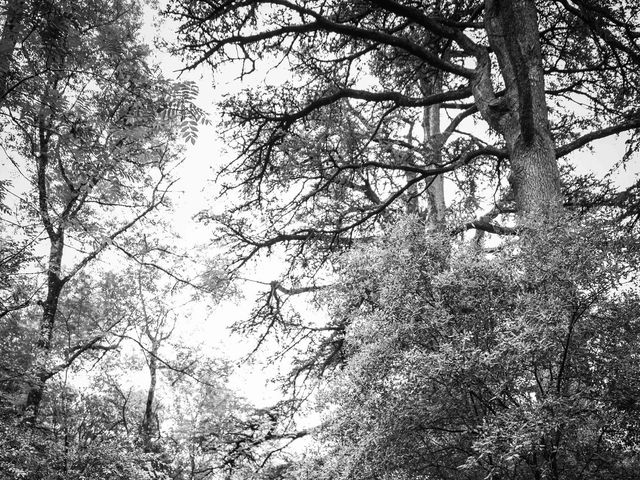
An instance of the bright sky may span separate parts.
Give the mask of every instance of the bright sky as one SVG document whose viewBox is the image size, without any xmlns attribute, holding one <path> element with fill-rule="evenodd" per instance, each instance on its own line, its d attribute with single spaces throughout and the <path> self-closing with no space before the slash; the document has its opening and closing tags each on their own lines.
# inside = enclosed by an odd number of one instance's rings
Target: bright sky
<svg viewBox="0 0 640 480">
<path fill-rule="evenodd" d="M 206 68 L 179 73 L 182 66 L 180 60 L 161 52 L 156 52 L 155 56 L 166 77 L 195 81 L 199 88 L 198 105 L 210 114 L 211 126 L 201 126 L 196 144 L 187 146 L 184 162 L 175 173 L 179 180 L 175 186 L 174 211 L 170 213 L 170 222 L 183 239 L 182 247 L 189 249 L 208 244 L 211 236 L 211 228 L 192 219 L 200 210 L 212 208 L 220 211 L 223 206 L 216 198 L 218 190 L 214 182 L 214 170 L 233 157 L 233 152 L 227 152 L 216 131 L 217 113 L 215 105 L 225 93 L 235 92 L 244 86 L 237 81 L 237 71 L 230 68 L 222 69 L 217 73 L 214 83 L 210 70 Z M 221 354 L 237 361 L 253 348 L 254 344 L 229 333 L 228 328 L 234 321 L 247 317 L 253 307 L 252 300 L 261 288 L 258 284 L 247 283 L 243 286 L 244 298 L 224 301 L 212 309 L 206 302 L 191 304 L 185 317 L 181 319 L 178 334 L 202 343 L 202 349 L 218 350 Z M 264 371 L 262 367 L 243 364 L 232 378 L 231 387 L 260 406 L 270 405 L 278 398 L 277 387 L 268 380 L 275 372 L 273 366 Z M 623 138 L 612 137 L 594 143 L 593 153 L 586 150 L 578 155 L 580 172 L 592 171 L 599 175 L 605 174 L 611 166 L 623 156 L 625 146 Z M 143 33 L 144 39 L 151 44 L 157 34 L 168 40 L 174 37 L 175 25 L 166 22 L 160 31 L 156 28 L 151 7 L 147 8 Z M 247 276 L 266 283 L 276 279 L 275 274 L 283 265 L 275 258 L 261 263 Z M 13 182 L 13 189 L 18 192 L 25 190 L 27 184 L 10 165 L 0 149 L 0 167 L 5 178 L 8 171 Z M 625 169 L 618 171 L 614 178 L 615 182 L 622 187 L 630 186 L 640 171 L 640 161 Z M 286 80 L 286 71 L 271 70 L 268 74 L 270 84 Z M 266 74 L 255 74 L 251 80 L 255 84 L 263 80 Z M 146 384 L 146 377 L 139 380 Z"/>
<path fill-rule="evenodd" d="M 199 88 L 198 106 L 208 112 L 212 125 L 201 126 L 195 145 L 187 145 L 184 162 L 176 173 L 179 179 L 174 188 L 181 194 L 175 198 L 171 221 L 174 228 L 188 243 L 187 247 L 207 245 L 211 238 L 211 228 L 194 220 L 196 214 L 205 209 L 223 210 L 222 201 L 217 199 L 218 189 L 215 183 L 214 174 L 216 168 L 233 158 L 233 152 L 227 151 L 217 132 L 218 113 L 215 106 L 225 94 L 239 91 L 243 86 L 237 80 L 237 71 L 229 67 L 216 73 L 215 83 L 210 70 L 205 67 L 192 71 L 181 71 L 183 66 L 180 60 L 165 53 L 156 51 L 155 58 L 167 78 L 195 81 Z M 217 351 L 224 356 L 236 361 L 238 369 L 231 378 L 231 387 L 260 407 L 273 404 L 279 397 L 277 386 L 269 379 L 277 373 L 273 367 L 265 369 L 257 361 L 255 365 L 242 364 L 238 361 L 252 350 L 255 343 L 231 334 L 228 329 L 235 321 L 248 317 L 253 307 L 253 298 L 265 287 L 255 283 L 247 283 L 242 286 L 243 298 L 223 301 L 212 309 L 206 303 L 192 304 L 190 318 L 183 323 L 184 329 L 180 335 L 197 339 L 206 339 L 202 348 L 210 347 L 212 353 Z M 143 31 L 144 40 L 152 44 L 157 36 L 167 41 L 175 37 L 175 25 L 165 21 L 159 30 L 155 24 L 153 10 L 147 6 Z M 282 266 L 276 259 L 262 261 L 247 277 L 258 281 L 269 282 L 276 279 L 275 274 Z"/>
<path fill-rule="evenodd" d="M 225 93 L 235 92 L 244 86 L 237 79 L 237 70 L 223 68 L 216 73 L 215 84 L 210 71 L 207 67 L 178 74 L 182 66 L 180 60 L 165 53 L 156 52 L 157 59 L 167 77 L 195 81 L 199 87 L 198 105 L 211 114 L 212 125 L 202 127 L 196 143 L 187 147 L 185 161 L 178 171 L 179 181 L 175 188 L 182 192 L 175 202 L 175 209 L 171 220 L 177 231 L 181 233 L 185 240 L 194 244 L 206 244 L 210 237 L 209 227 L 195 222 L 192 217 L 203 209 L 212 207 L 217 210 L 223 206 L 214 201 L 217 191 L 213 174 L 215 168 L 233 157 L 233 152 L 227 152 L 216 131 L 217 112 L 215 105 Z M 232 358 L 238 358 L 245 354 L 251 343 L 236 337 L 231 337 L 227 329 L 235 320 L 247 317 L 252 307 L 251 300 L 259 290 L 256 284 L 245 284 L 245 300 L 221 302 L 212 312 L 204 305 L 193 305 L 190 332 L 198 338 L 208 337 L 221 348 L 222 352 Z M 277 399 L 276 388 L 264 380 L 274 371 L 244 365 L 234 377 L 232 386 L 259 404 L 267 404 Z M 619 160 L 624 152 L 624 139 L 612 137 L 594 143 L 593 154 L 587 150 L 579 154 L 579 172 L 584 173 L 590 171 L 603 176 L 615 162 Z M 152 43 L 155 35 L 160 35 L 164 40 L 174 38 L 175 25 L 166 22 L 158 31 L 152 19 L 152 10 L 148 7 L 144 31 L 145 40 Z M 640 164 L 636 164 L 618 172 L 614 177 L 615 182 L 622 187 L 630 186 L 640 170 Z M 275 279 L 270 272 L 278 269 L 277 260 L 270 265 L 262 264 L 253 272 L 253 278 L 268 282 Z M 269 84 L 286 80 L 286 71 L 269 71 Z M 255 73 L 250 80 L 254 85 L 263 81 L 267 74 Z M 449 190 L 447 197 L 453 195 Z"/>
</svg>

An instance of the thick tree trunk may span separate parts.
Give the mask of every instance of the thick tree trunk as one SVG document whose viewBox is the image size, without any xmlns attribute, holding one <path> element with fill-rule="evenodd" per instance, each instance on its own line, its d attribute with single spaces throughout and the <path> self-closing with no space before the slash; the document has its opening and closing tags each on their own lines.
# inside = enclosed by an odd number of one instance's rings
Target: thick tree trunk
<svg viewBox="0 0 640 480">
<path fill-rule="evenodd" d="M 562 202 L 559 173 L 555 156 L 554 143 L 550 132 L 544 86 L 544 76 L 535 4 L 534 0 L 485 0 L 485 25 L 491 47 L 497 58 L 507 91 L 500 99 L 496 97 L 491 84 L 489 57 L 479 58 L 478 74 L 474 84 L 474 92 L 479 109 L 484 117 L 505 139 L 511 162 L 512 172 L 510 179 L 513 187 L 518 208 L 523 213 L 547 213 L 560 208 Z"/>
<path fill-rule="evenodd" d="M 555 156 L 555 149 L 550 136 L 537 135 L 529 145 L 518 141 L 514 146 L 509 148 L 511 161 L 511 174 L 509 179 L 514 189 L 516 202 L 520 211 L 547 214 L 559 209 L 562 203 L 559 174 Z"/>
</svg>

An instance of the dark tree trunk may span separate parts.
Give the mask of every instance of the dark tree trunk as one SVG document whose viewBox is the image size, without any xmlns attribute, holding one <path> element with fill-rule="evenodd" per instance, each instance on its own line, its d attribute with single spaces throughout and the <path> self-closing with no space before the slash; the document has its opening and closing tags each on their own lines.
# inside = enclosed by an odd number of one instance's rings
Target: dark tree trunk
<svg viewBox="0 0 640 480">
<path fill-rule="evenodd" d="M 47 180 L 46 174 L 49 161 L 49 136 L 44 117 L 39 118 L 39 153 L 37 159 L 37 182 L 40 216 L 49 238 L 50 246 L 47 275 L 47 296 L 41 304 L 43 310 L 40 322 L 33 372 L 34 378 L 28 389 L 25 409 L 28 417 L 35 423 L 44 391 L 45 383 L 51 376 L 48 364 L 50 353 L 52 347 L 55 324 L 60 298 L 65 282 L 62 278 L 62 262 L 64 250 L 64 231 L 62 227 L 56 228 L 50 215 Z"/>
<path fill-rule="evenodd" d="M 61 294 L 64 284 L 59 275 L 62 261 L 63 247 L 63 236 L 60 234 L 60 239 L 51 246 L 47 286 L 47 297 L 42 303 L 43 312 L 40 322 L 39 334 L 34 362 L 34 379 L 28 390 L 26 404 L 26 412 L 34 421 L 37 416 L 44 391 L 45 382 L 52 376 L 47 366 L 52 345 L 56 316 Z"/>
<path fill-rule="evenodd" d="M 145 408 L 140 430 L 144 447 L 146 451 L 152 451 L 152 438 L 157 430 L 154 419 L 154 401 L 157 379 L 157 366 L 158 341 L 154 338 L 152 341 L 152 347 L 149 356 L 149 363 L 150 381 Z"/>
<path fill-rule="evenodd" d="M 495 97 L 490 81 L 488 56 L 484 60 L 475 88 L 476 100 L 481 112 L 490 125 L 503 135 L 507 144 L 512 170 L 510 180 L 513 187 L 518 208 L 523 213 L 547 213 L 560 208 L 562 202 L 559 173 L 555 156 L 554 142 L 550 131 L 544 85 L 544 76 L 536 9 L 534 0 L 487 0 L 485 6 L 485 25 L 491 47 L 497 58 L 506 88 L 506 94 L 499 98 Z"/>
</svg>

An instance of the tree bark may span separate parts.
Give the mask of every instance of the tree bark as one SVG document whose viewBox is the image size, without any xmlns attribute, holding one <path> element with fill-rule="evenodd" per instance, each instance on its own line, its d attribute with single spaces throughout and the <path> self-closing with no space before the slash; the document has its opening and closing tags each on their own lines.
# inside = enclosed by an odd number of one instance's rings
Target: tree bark
<svg viewBox="0 0 640 480">
<path fill-rule="evenodd" d="M 35 367 L 35 380 L 28 390 L 26 404 L 28 415 L 36 419 L 44 391 L 45 383 L 51 376 L 47 366 L 52 345 L 53 335 L 60 296 L 64 284 L 59 275 L 62 261 L 63 247 L 62 235 L 60 240 L 51 245 L 49 261 L 49 270 L 47 274 L 47 296 L 42 305 L 43 311 L 40 323 L 39 337 L 37 343 L 36 355 L 34 363 Z"/>
<path fill-rule="evenodd" d="M 497 58 L 507 92 L 500 98 L 496 97 L 491 84 L 489 57 L 479 59 L 474 91 L 479 110 L 492 127 L 502 134 L 506 142 L 512 169 L 510 179 L 519 211 L 523 213 L 538 213 L 545 214 L 561 208 L 562 200 L 559 175 L 555 153 L 554 142 L 550 131 L 544 85 L 544 76 L 536 9 L 534 0 L 485 0 L 485 26 L 491 47 Z"/>
<path fill-rule="evenodd" d="M 441 133 L 440 128 L 440 104 L 424 107 L 423 116 L 423 147 L 430 166 L 439 166 L 442 162 L 441 142 L 439 137 Z M 437 175 L 432 180 L 430 184 L 427 188 L 427 222 L 430 227 L 437 229 L 443 225 L 445 218 L 445 213 L 444 180 L 443 175 Z M 442 92 L 442 85 L 439 76 L 430 80 L 426 80 L 422 82 L 422 86 L 423 94 L 432 94 Z"/>
<path fill-rule="evenodd" d="M 437 175 L 430 179 L 426 191 L 426 210 L 420 210 L 418 185 L 414 184 L 408 191 L 409 200 L 407 206 L 407 213 L 419 215 L 427 224 L 430 229 L 440 229 L 443 225 L 446 207 L 444 198 L 443 175 Z M 440 131 L 440 104 L 423 107 L 422 122 L 423 135 L 421 148 L 426 161 L 424 166 L 438 166 L 442 162 Z M 426 96 L 441 92 L 441 82 L 436 78 L 426 79 L 421 80 L 419 85 L 422 95 Z M 407 183 L 416 178 L 416 174 L 412 172 L 406 172 Z M 411 142 L 413 127 L 409 131 L 408 141 Z M 411 165 L 415 165 L 415 159 L 411 156 Z"/>
<path fill-rule="evenodd" d="M 152 450 L 151 440 L 156 430 L 154 426 L 154 401 L 157 379 L 157 356 L 159 345 L 158 340 L 154 337 L 152 340 L 152 347 L 149 353 L 149 360 L 148 364 L 150 375 L 150 381 L 144 413 L 141 425 L 141 435 L 144 447 L 147 452 Z"/>
<path fill-rule="evenodd" d="M 41 318 L 34 362 L 34 380 L 28 389 L 25 409 L 30 421 L 35 422 L 38 414 L 46 382 L 51 376 L 47 365 L 51 351 L 56 318 L 61 293 L 65 283 L 62 277 L 62 264 L 64 249 L 64 231 L 62 226 L 56 228 L 50 214 L 48 202 L 47 169 L 49 162 L 49 135 L 44 115 L 41 114 L 38 127 L 39 151 L 37 158 L 37 180 L 39 213 L 49 239 L 50 247 L 47 271 L 47 296 L 41 304 L 43 310 Z"/>
</svg>

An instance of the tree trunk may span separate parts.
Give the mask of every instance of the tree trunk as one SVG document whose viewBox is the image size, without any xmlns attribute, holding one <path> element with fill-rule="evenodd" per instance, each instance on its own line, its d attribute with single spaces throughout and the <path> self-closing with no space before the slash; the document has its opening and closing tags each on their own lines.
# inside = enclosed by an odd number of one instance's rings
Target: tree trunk
<svg viewBox="0 0 640 480">
<path fill-rule="evenodd" d="M 150 381 L 145 408 L 140 430 L 144 447 L 147 452 L 152 450 L 151 440 L 156 431 L 154 424 L 154 401 L 157 378 L 157 356 L 159 344 L 156 338 L 152 338 L 152 347 L 149 356 L 149 363 Z"/>
<path fill-rule="evenodd" d="M 59 238 L 51 244 L 47 277 L 47 297 L 42 303 L 43 313 L 40 321 L 39 334 L 34 362 L 34 374 L 35 378 L 27 393 L 26 408 L 27 415 L 34 421 L 37 417 L 44 390 L 45 383 L 51 376 L 48 366 L 48 362 L 52 344 L 56 318 L 60 297 L 64 284 L 60 277 L 60 271 L 62 262 L 64 242 L 62 233 L 60 233 Z"/>
<path fill-rule="evenodd" d="M 562 204 L 560 181 L 553 142 L 550 136 L 537 135 L 529 145 L 517 141 L 514 147 L 509 149 L 511 161 L 511 173 L 509 180 L 513 187 L 519 211 L 547 214 L 559 209 Z"/>
<path fill-rule="evenodd" d="M 485 0 L 485 26 L 491 47 L 497 58 L 507 92 L 500 98 L 496 97 L 491 85 L 489 58 L 479 59 L 478 75 L 475 81 L 474 92 L 480 112 L 493 128 L 502 134 L 506 142 L 511 164 L 512 172 L 510 177 L 519 211 L 523 213 L 537 213 L 545 215 L 560 208 L 562 202 L 559 173 L 555 156 L 554 143 L 550 132 L 544 86 L 544 76 L 536 9 L 534 0 Z"/>
<path fill-rule="evenodd" d="M 413 183 L 407 190 L 407 195 L 406 214 L 422 217 L 419 199 L 420 196 L 417 183 Z M 416 166 L 416 159 L 413 152 L 408 152 L 406 163 L 411 166 Z M 406 171 L 405 174 L 405 178 L 407 183 L 414 181 L 417 175 L 415 172 Z M 414 122 L 411 122 L 407 136 L 407 142 L 411 143 L 413 139 Z"/>
<path fill-rule="evenodd" d="M 441 150 L 442 146 L 439 137 L 441 133 L 440 128 L 440 105 L 436 104 L 424 108 L 423 113 L 423 147 L 425 151 L 425 155 L 429 160 L 429 165 L 437 166 L 442 163 L 442 154 Z M 444 179 L 442 175 L 437 175 L 432 180 L 427 189 L 427 223 L 432 228 L 440 228 L 444 222 L 445 216 Z M 442 92 L 442 86 L 440 77 L 423 81 L 421 87 L 424 96 Z"/>
<path fill-rule="evenodd" d="M 444 196 L 443 175 L 437 175 L 429 180 L 430 182 L 426 190 L 426 210 L 422 212 L 419 206 L 419 196 L 418 185 L 414 184 L 408 191 L 409 200 L 407 206 L 407 213 L 416 214 L 425 220 L 430 229 L 437 229 L 441 227 L 444 221 L 446 208 Z M 425 166 L 434 166 L 440 164 L 442 160 L 440 134 L 440 105 L 438 104 L 423 108 L 422 125 L 423 132 L 422 147 L 425 160 Z M 420 84 L 420 89 L 424 97 L 441 91 L 441 82 L 436 79 L 421 79 Z M 416 174 L 412 172 L 406 172 L 406 178 L 408 182 L 415 178 Z M 411 142 L 413 128 L 410 128 L 408 142 Z M 415 165 L 415 159 L 411 156 L 411 165 Z"/>
<path fill-rule="evenodd" d="M 37 160 L 37 178 L 39 214 L 49 238 L 50 246 L 47 274 L 47 296 L 41 304 L 43 310 L 41 318 L 34 362 L 34 381 L 28 388 L 25 410 L 27 415 L 31 422 L 36 421 L 46 382 L 51 376 L 48 364 L 52 344 L 56 318 L 61 293 L 65 283 L 62 278 L 62 264 L 64 249 L 64 230 L 60 227 L 56 229 L 50 215 L 48 203 L 47 169 L 49 161 L 49 137 L 45 120 L 41 114 L 38 127 L 39 149 Z"/>
</svg>

